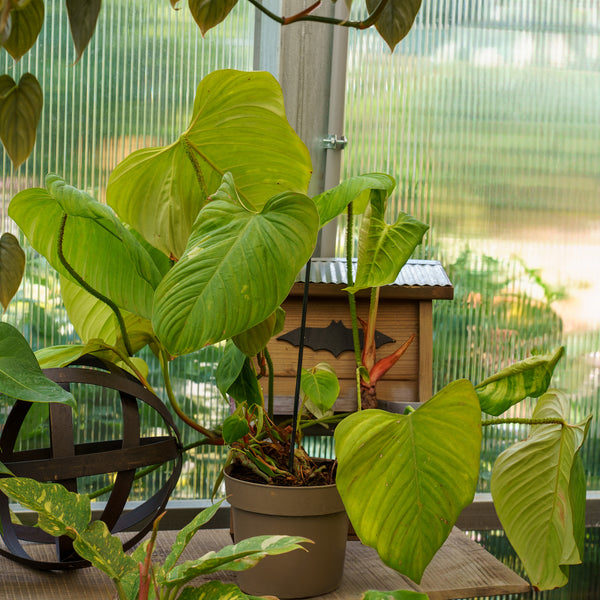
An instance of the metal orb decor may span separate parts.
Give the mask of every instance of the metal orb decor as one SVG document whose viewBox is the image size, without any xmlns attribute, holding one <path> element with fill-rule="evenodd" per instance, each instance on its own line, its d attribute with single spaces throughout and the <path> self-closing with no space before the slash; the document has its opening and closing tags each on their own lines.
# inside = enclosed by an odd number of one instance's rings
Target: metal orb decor
<svg viewBox="0 0 600 600">
<path fill-rule="evenodd" d="M 17 439 L 26 416 L 33 404 L 18 400 L 9 413 L 0 437 L 0 450 L 3 463 L 17 476 L 61 483 L 70 491 L 78 492 L 78 478 L 114 473 L 114 485 L 100 518 L 105 522 L 112 534 L 131 531 L 131 536 L 124 540 L 124 549 L 128 549 L 141 540 L 150 529 L 155 518 L 163 511 L 180 475 L 182 463 L 182 456 L 180 435 L 171 415 L 161 400 L 124 371 L 105 364 L 92 357 L 85 357 L 74 366 L 44 370 L 46 376 L 66 389 L 70 389 L 71 384 L 86 384 L 100 388 L 98 396 L 105 397 L 104 390 L 115 390 L 121 399 L 122 439 L 75 444 L 73 416 L 70 406 L 56 403 L 49 403 L 49 425 L 50 447 L 31 450 L 14 450 Z M 0 521 L 5 548 L 0 548 L 0 555 L 35 568 L 49 570 L 81 568 L 90 565 L 74 552 L 71 541 L 67 536 L 55 538 L 36 527 L 12 523 L 7 496 L 0 493 Z M 137 469 L 172 462 L 172 469 L 165 483 L 156 493 L 131 510 L 124 512 L 125 505 L 129 497 Z M 142 437 L 140 431 L 140 405 L 146 405 L 159 415 L 170 434 L 156 437 Z M 57 559 L 48 560 L 30 556 L 28 550 L 38 547 L 51 544 Z"/>
</svg>

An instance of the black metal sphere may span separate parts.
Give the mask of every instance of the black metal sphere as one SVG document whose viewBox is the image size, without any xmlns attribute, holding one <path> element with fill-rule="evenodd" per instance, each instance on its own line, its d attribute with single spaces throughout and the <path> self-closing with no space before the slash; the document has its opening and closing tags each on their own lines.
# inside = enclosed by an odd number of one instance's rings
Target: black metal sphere
<svg viewBox="0 0 600 600">
<path fill-rule="evenodd" d="M 101 517 L 113 534 L 135 529 L 132 535 L 124 541 L 124 549 L 132 547 L 151 529 L 153 520 L 163 511 L 181 472 L 182 460 L 180 435 L 171 415 L 161 400 L 124 371 L 103 363 L 92 357 L 85 357 L 75 365 L 44 371 L 46 376 L 66 389 L 72 384 L 86 384 L 117 391 L 120 398 L 122 413 L 122 439 L 78 444 L 74 442 L 72 412 L 70 406 L 54 403 L 49 404 L 49 423 L 50 447 L 15 452 L 15 445 L 23 422 L 32 404 L 18 400 L 9 413 L 0 437 L 0 450 L 3 463 L 17 476 L 61 483 L 70 491 L 78 492 L 78 478 L 115 472 L 114 485 Z M 29 566 L 46 570 L 80 568 L 89 564 L 74 553 L 70 539 L 64 536 L 57 539 L 35 527 L 12 524 L 8 498 L 0 492 L 0 520 L 5 548 L 0 548 L 0 554 Z M 173 465 L 171 473 L 161 489 L 134 509 L 123 512 L 131 491 L 137 469 L 171 461 Z M 155 437 L 142 437 L 140 431 L 140 414 L 138 400 L 158 413 L 170 435 Z M 22 541 L 54 545 L 56 549 L 56 560 L 40 560 L 29 555 Z"/>
</svg>

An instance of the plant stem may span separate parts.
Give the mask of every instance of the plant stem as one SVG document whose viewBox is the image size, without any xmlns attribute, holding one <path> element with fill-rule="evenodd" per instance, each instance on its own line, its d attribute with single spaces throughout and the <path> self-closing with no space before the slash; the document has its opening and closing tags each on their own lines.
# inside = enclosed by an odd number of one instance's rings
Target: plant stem
<svg viewBox="0 0 600 600">
<path fill-rule="evenodd" d="M 545 418 L 541 419 L 525 418 L 497 418 L 495 419 L 482 420 L 482 426 L 487 426 L 505 424 L 522 424 L 527 425 L 558 424 L 564 426 L 569 426 L 564 420 L 556 418 Z"/>
<path fill-rule="evenodd" d="M 126 350 L 130 357 L 133 353 L 123 317 L 119 308 L 113 301 L 93 288 L 76 272 L 66 259 L 63 252 L 63 248 L 65 227 L 68 215 L 65 213 L 62 218 L 59 230 L 57 249 L 58 258 L 62 265 L 82 288 L 97 299 L 106 304 L 114 313 L 117 319 L 118 323 Z"/>
<path fill-rule="evenodd" d="M 361 349 L 360 344 L 355 296 L 353 292 L 347 291 L 349 304 L 354 352 L 355 354 L 355 361 L 357 366 L 356 373 L 357 410 L 361 410 L 361 380 L 360 369 L 362 365 Z M 347 209 L 346 250 L 346 272 L 348 287 L 352 287 L 354 283 L 353 272 L 353 225 L 354 221 L 353 208 L 353 203 L 349 202 Z"/>
<path fill-rule="evenodd" d="M 181 420 L 193 429 L 203 434 L 215 445 L 223 445 L 223 439 L 219 437 L 213 432 L 205 428 L 197 423 L 186 414 L 181 408 L 174 395 L 171 384 L 169 372 L 169 358 L 166 352 L 162 351 L 160 355 L 160 363 L 166 390 L 169 401 L 174 411 Z"/>
<path fill-rule="evenodd" d="M 306 21 L 317 22 L 332 25 L 337 25 L 362 30 L 371 27 L 378 19 L 390 0 L 380 0 L 379 4 L 374 10 L 365 20 L 359 21 L 353 21 L 309 14 L 321 3 L 318 3 L 296 14 L 289 17 L 283 17 L 276 14 L 265 7 L 257 0 L 249 0 L 249 2 L 257 8 L 261 12 L 270 18 L 283 26 L 295 22 Z"/>
<path fill-rule="evenodd" d="M 265 359 L 267 363 L 268 373 L 268 408 L 267 413 L 269 418 L 273 419 L 274 405 L 274 378 L 273 363 L 269 352 L 265 346 L 264 351 Z"/>
</svg>

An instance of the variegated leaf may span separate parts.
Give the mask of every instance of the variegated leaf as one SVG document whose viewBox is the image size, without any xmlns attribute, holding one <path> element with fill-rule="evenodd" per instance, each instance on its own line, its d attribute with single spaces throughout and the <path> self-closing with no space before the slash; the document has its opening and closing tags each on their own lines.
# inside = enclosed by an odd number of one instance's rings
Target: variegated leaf
<svg viewBox="0 0 600 600">
<path fill-rule="evenodd" d="M 112 579 L 118 581 L 131 574 L 138 575 L 139 569 L 137 561 L 124 553 L 121 540 L 115 536 L 111 535 L 104 521 L 93 521 L 87 528 L 80 532 L 79 536 L 74 540 L 73 547 L 82 558 L 89 561 Z"/>
<path fill-rule="evenodd" d="M 41 529 L 54 536 L 68 535 L 72 538 L 87 528 L 91 518 L 90 500 L 88 496 L 67 491 L 62 485 L 53 483 L 42 483 L 29 478 L 15 477 L 0 479 L 0 490 L 24 507 L 37 512 L 39 516 L 38 525 Z"/>
<path fill-rule="evenodd" d="M 165 580 L 159 582 L 167 586 L 180 586 L 200 575 L 211 573 L 222 570 L 239 571 L 249 569 L 265 557 L 271 555 L 277 555 L 300 549 L 305 550 L 301 544 L 311 542 L 305 538 L 296 536 L 266 535 L 249 538 L 232 545 L 227 546 L 218 551 L 211 551 L 199 559 L 188 561 L 174 567 L 166 576 Z"/>
</svg>

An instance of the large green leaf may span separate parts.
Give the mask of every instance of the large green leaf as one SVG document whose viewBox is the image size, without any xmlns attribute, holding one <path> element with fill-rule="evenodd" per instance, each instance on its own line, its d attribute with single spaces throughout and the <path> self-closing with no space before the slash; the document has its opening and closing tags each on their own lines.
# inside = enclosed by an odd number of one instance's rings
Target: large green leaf
<svg viewBox="0 0 600 600">
<path fill-rule="evenodd" d="M 409 32 L 419 11 L 421 4 L 421 0 L 389 0 L 386 5 L 375 24 L 376 29 L 393 52 L 395 47 Z M 370 14 L 379 6 L 381 0 L 366 0 L 366 4 Z"/>
<path fill-rule="evenodd" d="M 25 338 L 13 327 L 7 323 L 0 322 L 0 392 L 10 397 L 31 402 L 63 402 L 75 407 L 75 401 L 72 395 L 50 380 L 43 374 L 33 352 Z"/>
<path fill-rule="evenodd" d="M 61 295 L 71 323 L 79 336 L 84 343 L 99 339 L 104 341 L 108 345 L 117 347 L 125 351 L 121 333 L 116 316 L 110 307 L 87 292 L 78 285 L 61 276 L 60 280 L 61 288 Z M 122 314 L 133 352 L 134 354 L 147 344 L 154 341 L 154 333 L 150 321 L 126 311 Z"/>
<path fill-rule="evenodd" d="M 363 543 L 376 548 L 383 562 L 419 583 L 426 567 L 446 539 L 460 513 L 473 499 L 478 478 L 481 437 L 481 415 L 478 401 L 472 385 L 467 380 L 459 380 L 449 385 L 415 411 L 407 415 L 399 415 L 377 410 L 367 410 L 354 413 L 342 421 L 335 431 L 336 453 L 338 460 L 337 486 L 353 526 Z"/>
<path fill-rule="evenodd" d="M 201 185 L 196 171 L 186 152 L 184 139 L 180 139 L 173 144 L 165 147 L 142 149 L 131 154 L 114 169 L 110 177 L 107 189 L 107 202 L 125 222 L 130 224 L 151 244 L 169 256 L 179 258 L 183 253 L 193 224 L 200 210 L 206 202 L 207 190 Z"/>
<path fill-rule="evenodd" d="M 24 507 L 37 512 L 39 516 L 38 525 L 41 529 L 54 536 L 67 535 L 73 538 L 79 533 L 85 530 L 91 518 L 90 500 L 88 496 L 67 491 L 62 485 L 54 483 L 42 483 L 29 478 L 16 477 L 0 479 L 0 490 Z"/>
<path fill-rule="evenodd" d="M 217 190 L 225 173 L 232 172 L 241 197 L 259 210 L 270 197 L 285 191 L 306 192 L 311 173 L 311 164 L 308 151 L 286 120 L 281 89 L 275 79 L 267 73 L 251 73 L 220 69 L 204 78 L 198 87 L 190 127 L 174 144 L 163 148 L 153 148 L 135 152 L 119 164 L 110 177 L 107 193 L 107 201 L 121 217 L 156 247 L 177 258 L 181 257 L 197 215 L 206 202 L 206 198 Z"/>
<path fill-rule="evenodd" d="M 266 556 L 277 555 L 304 548 L 301 544 L 311 542 L 305 538 L 296 536 L 266 535 L 244 539 L 236 544 L 227 546 L 217 551 L 212 551 L 197 559 L 188 561 L 176 566 L 167 573 L 164 580 L 160 579 L 159 582 L 169 586 L 182 585 L 198 576 L 223 570 L 240 571 L 248 569 L 255 565 Z"/>
<path fill-rule="evenodd" d="M 500 415 L 511 407 L 527 397 L 539 397 L 548 389 L 556 365 L 564 353 L 564 347 L 560 347 L 553 355 L 537 355 L 513 364 L 483 381 L 474 388 L 479 398 L 481 409 L 488 414 L 496 416 Z"/>
<path fill-rule="evenodd" d="M 348 178 L 335 187 L 320 194 L 313 198 L 319 212 L 321 225 L 323 226 L 343 212 L 352 201 L 354 214 L 360 214 L 366 209 L 372 190 L 379 190 L 384 191 L 387 197 L 392 192 L 396 184 L 395 180 L 389 175 L 381 173 L 372 173 Z"/>
<path fill-rule="evenodd" d="M 11 300 L 19 289 L 23 275 L 26 261 L 25 254 L 16 237 L 9 233 L 4 233 L 0 238 L 0 301 L 5 311 Z"/>
<path fill-rule="evenodd" d="M 157 287 L 155 296 L 153 325 L 157 336 L 173 356 L 184 354 L 243 332 L 261 322 L 274 312 L 288 294 L 298 273 L 313 251 L 318 230 L 319 218 L 313 201 L 299 193 L 285 193 L 274 197 L 258 212 L 247 209 L 239 198 L 222 196 L 210 202 L 200 213 L 183 256 Z"/>
<path fill-rule="evenodd" d="M 533 426 L 527 439 L 512 446 L 498 457 L 492 471 L 491 490 L 496 510 L 509 540 L 522 561 L 531 583 L 538 589 L 550 589 L 564 585 L 567 581 L 564 566 L 581 562 L 579 547 L 581 532 L 581 511 L 585 511 L 585 481 L 577 471 L 578 453 L 585 439 L 591 416 L 576 425 L 567 424 L 569 405 L 566 396 L 558 392 L 549 392 L 540 398 L 532 415 L 533 419 L 550 419 L 558 422 Z"/>
<path fill-rule="evenodd" d="M 41 30 L 44 19 L 44 0 L 29 0 L 22 8 L 16 7 L 10 12 L 11 24 L 10 34 L 7 40 L 2 44 L 16 62 L 33 46 Z"/>
<path fill-rule="evenodd" d="M 77 54 L 76 63 L 80 59 L 91 38 L 94 33 L 101 7 L 101 0 L 66 0 L 66 7 L 73 41 Z"/>
<path fill-rule="evenodd" d="M 189 9 L 194 19 L 200 28 L 203 35 L 210 29 L 222 22 L 233 8 L 237 4 L 238 0 L 189 0 Z"/>
<path fill-rule="evenodd" d="M 18 84 L 8 75 L 0 75 L 0 139 L 13 163 L 16 168 L 25 161 L 31 152 L 35 143 L 37 128 L 43 105 L 43 96 L 40 84 L 32 74 L 26 72 L 20 79 Z"/>
<path fill-rule="evenodd" d="M 121 308 L 145 318 L 151 318 L 153 294 L 161 276 L 153 260 L 131 232 L 124 227 L 111 210 L 86 193 L 68 185 L 54 174 L 46 178 L 47 189 L 33 188 L 21 192 L 14 197 L 9 206 L 9 215 L 20 227 L 36 250 L 46 257 L 52 266 L 67 278 L 71 277 L 59 260 L 57 250 L 59 233 L 63 215 L 67 215 L 64 231 L 63 252 L 68 263 L 91 287 L 114 302 Z"/>
<path fill-rule="evenodd" d="M 400 271 L 412 254 L 416 247 L 420 244 L 428 226 L 411 216 L 401 212 L 393 226 L 384 222 L 385 205 L 383 201 L 372 201 L 366 211 L 362 221 L 359 239 L 358 261 L 357 270 L 354 286 L 347 288 L 351 292 L 355 292 L 361 289 L 386 285 L 395 281 Z"/>
</svg>

